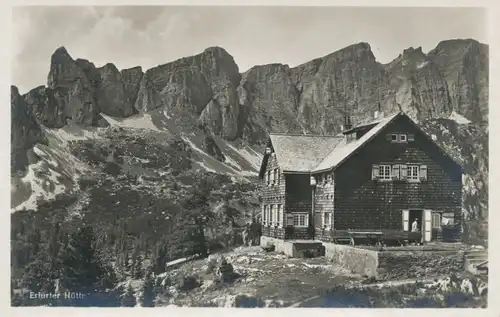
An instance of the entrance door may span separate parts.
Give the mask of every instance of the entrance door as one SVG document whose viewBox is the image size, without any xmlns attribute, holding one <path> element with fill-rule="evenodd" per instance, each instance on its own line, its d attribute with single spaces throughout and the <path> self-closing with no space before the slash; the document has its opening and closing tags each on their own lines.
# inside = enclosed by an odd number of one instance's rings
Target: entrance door
<svg viewBox="0 0 500 317">
<path fill-rule="evenodd" d="M 427 242 L 431 241 L 432 237 L 432 211 L 430 210 L 424 210 L 423 213 L 423 220 L 422 224 L 423 226 L 422 230 L 423 234 L 423 242 Z"/>
</svg>

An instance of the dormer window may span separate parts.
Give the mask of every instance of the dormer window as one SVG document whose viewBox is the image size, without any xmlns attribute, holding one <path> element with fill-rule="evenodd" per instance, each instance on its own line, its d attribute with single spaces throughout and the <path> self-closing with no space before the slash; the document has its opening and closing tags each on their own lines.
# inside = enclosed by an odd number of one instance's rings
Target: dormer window
<svg viewBox="0 0 500 317">
<path fill-rule="evenodd" d="M 403 133 L 392 133 L 387 135 L 387 140 L 390 140 L 392 144 L 393 143 L 406 143 L 409 141 L 413 141 L 414 139 L 414 135 L 412 134 L 408 135 Z"/>
</svg>

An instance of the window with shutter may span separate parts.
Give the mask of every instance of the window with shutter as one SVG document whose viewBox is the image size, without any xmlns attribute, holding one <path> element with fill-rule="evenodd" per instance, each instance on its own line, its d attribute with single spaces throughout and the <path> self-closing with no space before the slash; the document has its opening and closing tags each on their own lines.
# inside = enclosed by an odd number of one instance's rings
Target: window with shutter
<svg viewBox="0 0 500 317">
<path fill-rule="evenodd" d="M 372 168 L 372 180 L 374 180 L 378 179 L 379 173 L 379 165 L 373 165 Z"/>
<path fill-rule="evenodd" d="M 407 179 L 410 181 L 418 181 L 420 180 L 419 175 L 419 166 L 417 165 L 408 165 L 407 168 Z"/>
<path fill-rule="evenodd" d="M 276 221 L 274 211 L 274 205 L 270 205 L 270 224 L 271 226 L 274 225 L 275 221 Z"/>
<path fill-rule="evenodd" d="M 276 222 L 279 228 L 280 227 L 282 226 L 282 219 L 281 206 L 279 203 L 277 206 L 277 220 Z"/>
<path fill-rule="evenodd" d="M 330 229 L 330 212 L 326 212 L 324 213 L 323 214 L 323 227 L 328 229 L 329 227 Z"/>
<path fill-rule="evenodd" d="M 435 229 L 440 229 L 441 227 L 441 217 L 440 213 L 436 212 L 435 211 L 432 215 L 432 228 Z"/>
<path fill-rule="evenodd" d="M 294 226 L 297 227 L 307 227 L 308 225 L 308 214 L 295 214 L 293 215 L 294 219 Z"/>
<path fill-rule="evenodd" d="M 266 205 L 264 205 L 264 209 L 263 224 L 266 225 L 267 225 L 268 221 L 268 206 Z"/>
<path fill-rule="evenodd" d="M 421 181 L 426 181 L 427 179 L 427 166 L 425 165 L 420 165 L 420 173 L 419 177 Z"/>
<path fill-rule="evenodd" d="M 414 141 L 415 139 L 415 135 L 413 134 L 408 134 L 408 141 Z"/>
<path fill-rule="evenodd" d="M 392 178 L 393 180 L 397 180 L 400 179 L 400 167 L 397 163 L 396 165 L 393 165 L 392 170 Z"/>
<path fill-rule="evenodd" d="M 442 220 L 441 222 L 443 226 L 452 226 L 455 224 L 454 213 L 443 213 L 442 216 Z"/>
<path fill-rule="evenodd" d="M 262 205 L 261 210 L 261 223 L 264 224 L 265 224 L 265 205 Z"/>
<path fill-rule="evenodd" d="M 324 225 L 322 218 L 322 213 L 317 211 L 316 211 L 314 215 L 315 219 L 314 217 L 314 222 L 316 227 L 320 227 Z"/>
<path fill-rule="evenodd" d="M 402 210 L 402 217 L 403 231 L 409 231 L 409 210 Z"/>
<path fill-rule="evenodd" d="M 407 178 L 407 165 L 402 164 L 401 166 L 400 164 L 400 179 L 402 180 L 406 180 Z"/>
<path fill-rule="evenodd" d="M 387 137 L 387 140 L 392 142 L 393 143 L 397 143 L 399 141 L 398 136 L 398 134 L 387 134 L 386 139 Z"/>
<path fill-rule="evenodd" d="M 378 170 L 379 174 L 378 175 L 378 179 L 385 180 L 390 180 L 392 179 L 391 166 L 389 165 L 379 165 L 379 169 Z"/>
</svg>

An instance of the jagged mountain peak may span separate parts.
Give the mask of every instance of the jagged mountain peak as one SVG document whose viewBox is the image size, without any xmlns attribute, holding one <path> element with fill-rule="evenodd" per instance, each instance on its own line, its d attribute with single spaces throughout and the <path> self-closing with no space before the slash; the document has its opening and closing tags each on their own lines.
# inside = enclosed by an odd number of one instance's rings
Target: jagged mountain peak
<svg viewBox="0 0 500 317">
<path fill-rule="evenodd" d="M 231 54 L 224 48 L 220 46 L 210 46 L 203 50 L 203 53 L 216 53 L 220 54 L 227 55 L 231 56 Z"/>
<path fill-rule="evenodd" d="M 19 90 L 17 86 L 13 85 L 11 85 L 11 99 L 14 95 L 15 96 L 19 95 Z"/>
<path fill-rule="evenodd" d="M 412 47 L 410 47 L 408 48 L 403 50 L 403 52 L 402 56 L 405 57 L 418 56 L 425 57 L 425 55 L 422 50 L 422 47 L 420 46 L 416 48 Z"/>
<path fill-rule="evenodd" d="M 141 72 L 142 74 L 142 67 L 140 66 L 133 66 L 135 67 L 125 68 L 127 69 L 122 69 L 121 72 L 127 72 L 132 71 Z"/>
<path fill-rule="evenodd" d="M 60 62 L 69 61 L 67 60 L 73 61 L 73 59 L 67 50 L 64 46 L 61 46 L 57 48 L 51 56 L 51 64 L 62 63 Z"/>
<path fill-rule="evenodd" d="M 324 60 L 334 59 L 338 62 L 342 62 L 348 60 L 355 61 L 370 60 L 375 61 L 376 59 L 371 49 L 371 45 L 366 42 L 360 42 L 348 46 L 339 50 L 333 52 L 327 55 L 322 58 Z"/>
</svg>

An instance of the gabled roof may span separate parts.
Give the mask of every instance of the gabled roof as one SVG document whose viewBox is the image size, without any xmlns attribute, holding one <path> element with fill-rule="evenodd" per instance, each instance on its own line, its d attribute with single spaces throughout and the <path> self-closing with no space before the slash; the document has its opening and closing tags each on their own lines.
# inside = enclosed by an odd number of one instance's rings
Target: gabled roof
<svg viewBox="0 0 500 317">
<path fill-rule="evenodd" d="M 340 136 L 323 136 L 301 135 L 270 134 L 270 138 L 277 158 L 278 164 L 283 172 L 310 172 L 316 166 L 334 149 L 336 145 L 344 140 L 344 138 Z"/>
<path fill-rule="evenodd" d="M 313 172 L 318 172 L 328 170 L 337 166 L 351 156 L 355 151 L 366 143 L 378 134 L 379 132 L 396 118 L 403 114 L 399 112 L 398 113 L 391 115 L 365 125 L 367 126 L 375 124 L 375 126 L 371 129 L 359 139 L 348 142 L 344 139 L 311 171 Z M 353 128 L 354 129 L 360 126 Z"/>
<path fill-rule="evenodd" d="M 366 133 L 356 140 L 347 140 L 342 134 L 334 136 L 301 135 L 279 134 L 270 134 L 270 143 L 275 151 L 278 163 L 283 172 L 312 173 L 316 173 L 334 169 L 345 161 L 354 154 L 359 149 L 371 140 L 398 117 L 405 116 L 414 127 L 427 137 L 430 142 L 434 143 L 441 152 L 452 160 L 456 164 L 461 167 L 461 165 L 438 144 L 410 118 L 403 112 L 398 112 L 391 115 L 372 121 L 364 123 L 354 127 L 349 131 L 355 131 L 359 129 L 370 128 Z M 261 178 L 268 157 L 265 155 L 262 163 L 261 172 Z"/>
</svg>

